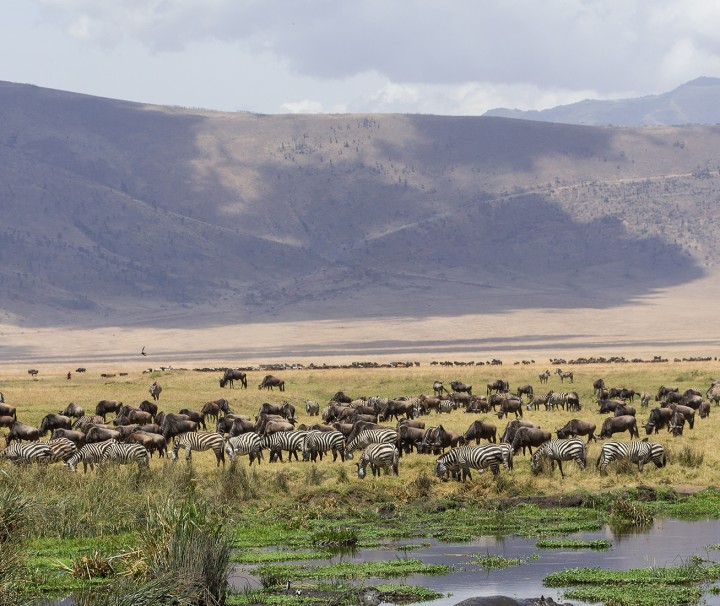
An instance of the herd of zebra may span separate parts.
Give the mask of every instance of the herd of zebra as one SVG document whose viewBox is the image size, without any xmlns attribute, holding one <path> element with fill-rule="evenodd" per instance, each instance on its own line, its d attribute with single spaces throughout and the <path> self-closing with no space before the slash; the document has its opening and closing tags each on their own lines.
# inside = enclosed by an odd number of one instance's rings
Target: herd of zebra
<svg viewBox="0 0 720 606">
<path fill-rule="evenodd" d="M 529 449 L 531 471 L 538 472 L 544 459 L 549 461 L 553 470 L 556 462 L 564 479 L 563 462 L 574 461 L 583 470 L 587 464 L 587 446 L 595 437 L 596 424 L 575 418 L 557 431 L 557 436 L 522 418 L 523 410 L 535 409 L 581 411 L 578 392 L 550 392 L 536 397 L 530 385 L 521 385 L 513 395 L 506 380 L 488 383 L 486 396 L 472 395 L 472 386 L 452 381 L 452 392 L 437 381 L 433 384 L 434 396 L 388 398 L 374 397 L 354 399 L 338 391 L 321 412 L 319 403 L 307 400 L 304 407 L 308 419 L 321 415 L 322 423 L 297 424 L 294 406 L 288 400 L 279 405 L 264 403 L 254 418 L 233 413 L 225 399 L 205 403 L 200 411 L 184 409 L 177 413 L 158 412 L 157 404 L 145 401 L 137 408 L 106 399 L 97 403 L 94 415 L 85 415 L 84 410 L 72 402 L 62 413 L 46 415 L 38 429 L 17 421 L 14 407 L 7 405 L 0 393 L 0 424 L 11 428 L 0 456 L 15 463 L 62 462 L 72 472 L 82 462 L 84 471 L 106 463 L 135 464 L 148 469 L 154 452 L 177 461 L 181 449 L 189 462 L 193 451 L 213 451 L 218 467 L 241 456 L 249 457 L 249 466 L 264 459 L 263 451 L 269 452 L 269 462 L 283 461 L 283 452 L 291 460 L 317 461 L 332 452 L 333 462 L 352 460 L 356 451 L 361 451 L 356 463 L 358 478 L 364 479 L 369 465 L 374 476 L 384 471 L 398 476 L 400 458 L 412 452 L 435 455 L 435 476 L 463 481 L 471 477 L 471 470 L 499 474 L 501 468 L 512 470 L 514 456 Z M 595 465 L 602 473 L 613 460 L 629 459 L 641 470 L 650 462 L 661 468 L 667 463 L 663 445 L 639 439 L 632 402 L 636 392 L 620 388 L 606 389 L 602 379 L 593 384 L 600 413 L 613 412 L 604 422 L 599 438 L 612 438 L 614 433 L 627 431 L 638 440 L 626 442 L 610 439 L 603 443 Z M 696 410 L 707 417 L 709 403 L 694 389 L 680 394 L 677 388 L 662 385 L 655 399 L 662 405 L 651 410 L 646 429 L 648 436 L 665 427 L 677 436 L 686 421 L 692 429 Z M 426 428 L 422 417 L 435 413 L 435 418 L 464 408 L 465 413 L 494 412 L 500 419 L 514 412 L 498 442 L 496 426 L 483 420 L 473 421 L 464 433 L 447 430 L 440 424 Z M 704 396 L 719 405 L 720 383 L 713 383 Z M 215 431 L 207 431 L 207 419 L 215 420 Z M 116 413 L 112 426 L 106 423 L 106 414 Z M 154 398 L 160 394 L 156 383 L 149 389 Z M 644 393 L 640 403 L 646 407 L 651 399 Z M 49 430 L 53 430 L 49 441 L 39 440 Z M 395 427 L 381 424 L 394 419 Z M 587 443 L 577 437 L 587 435 Z"/>
</svg>

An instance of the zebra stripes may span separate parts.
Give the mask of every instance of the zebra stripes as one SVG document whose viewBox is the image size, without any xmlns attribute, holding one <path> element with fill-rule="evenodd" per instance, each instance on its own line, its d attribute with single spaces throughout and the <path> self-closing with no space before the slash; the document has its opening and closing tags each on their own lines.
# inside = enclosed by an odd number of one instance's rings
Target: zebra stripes
<svg viewBox="0 0 720 606">
<path fill-rule="evenodd" d="M 482 473 L 485 469 L 490 468 L 494 476 L 498 475 L 500 465 L 507 465 L 504 450 L 494 443 L 487 445 L 473 446 L 467 445 L 454 448 L 440 457 L 436 461 L 436 475 L 441 478 L 447 477 L 448 473 L 452 473 L 453 477 L 464 482 L 467 477 L 472 478 L 470 468 L 478 470 Z"/>
<path fill-rule="evenodd" d="M 262 451 L 261 438 L 256 434 L 251 432 L 247 432 L 237 436 L 229 438 L 225 446 L 225 450 L 232 463 L 238 455 L 245 455 L 249 456 L 249 465 L 252 465 L 253 461 L 257 460 L 259 465 L 262 457 Z"/>
<path fill-rule="evenodd" d="M 137 463 L 139 467 L 149 468 L 150 455 L 146 448 L 140 444 L 132 443 L 128 444 L 116 442 L 110 445 L 105 452 L 106 460 L 116 464 L 126 464 Z"/>
<path fill-rule="evenodd" d="M 345 439 L 343 434 L 338 431 L 325 432 L 319 431 L 311 431 L 307 433 L 303 450 L 303 459 L 315 462 L 318 456 L 322 459 L 324 454 L 331 450 L 333 454 L 333 462 L 335 462 L 339 453 L 342 461 L 345 462 Z"/>
<path fill-rule="evenodd" d="M 296 460 L 300 460 L 296 451 L 303 451 L 306 436 L 306 432 L 302 431 L 290 431 L 288 432 L 276 432 L 262 438 L 261 443 L 262 448 L 270 451 L 270 463 L 278 459 L 283 462 L 282 450 L 287 451 L 290 462 L 294 454 Z"/>
<path fill-rule="evenodd" d="M 56 438 L 45 442 L 51 451 L 51 462 L 57 462 L 62 461 L 64 462 L 77 452 L 78 449 L 76 444 L 67 438 Z"/>
<path fill-rule="evenodd" d="M 365 447 L 361 454 L 357 463 L 358 471 L 358 479 L 364 479 L 366 474 L 366 468 L 369 464 L 374 476 L 380 476 L 382 468 L 389 474 L 391 469 L 394 475 L 398 475 L 399 453 L 398 449 L 393 444 L 387 443 L 371 443 Z"/>
<path fill-rule="evenodd" d="M 187 462 L 191 461 L 192 451 L 204 451 L 212 449 L 216 457 L 218 468 L 221 462 L 225 465 L 224 437 L 221 434 L 213 432 L 206 433 L 194 432 L 185 432 L 175 436 L 171 455 L 174 461 L 178 461 L 178 453 L 181 448 L 185 450 L 185 457 Z"/>
<path fill-rule="evenodd" d="M 577 392 L 559 392 L 551 391 L 546 394 L 546 409 L 550 409 L 554 407 L 560 407 L 564 410 L 580 410 L 579 396 L 578 396 Z"/>
<path fill-rule="evenodd" d="M 552 439 L 540 445 L 533 454 L 531 458 L 531 470 L 535 473 L 538 471 L 541 457 L 546 456 L 551 460 L 552 469 L 554 470 L 556 460 L 562 477 L 564 479 L 564 473 L 562 467 L 562 461 L 568 461 L 573 460 L 579 465 L 581 469 L 585 469 L 586 465 L 586 444 L 582 439 Z"/>
<path fill-rule="evenodd" d="M 392 428 L 384 428 L 380 429 L 370 429 L 361 431 L 357 436 L 350 441 L 346 448 L 346 456 L 349 460 L 353 458 L 353 451 L 363 449 L 372 443 L 381 443 L 396 444 L 398 439 L 398 435 L 396 430 Z"/>
<path fill-rule="evenodd" d="M 48 463 L 52 462 L 52 450 L 46 443 L 40 442 L 21 443 L 16 442 L 9 445 L 0 452 L 0 458 L 6 458 L 16 464 L 44 463 Z"/>
<path fill-rule="evenodd" d="M 115 440 L 106 440 L 108 441 L 87 444 L 82 447 L 65 461 L 65 466 L 75 473 L 78 462 L 83 462 L 84 473 L 86 473 L 88 465 L 93 471 L 95 465 L 99 465 L 106 460 L 106 452 Z"/>
<path fill-rule="evenodd" d="M 644 465 L 651 462 L 655 464 L 657 468 L 666 466 L 666 457 L 664 449 L 661 445 L 644 440 L 640 441 L 624 442 L 609 440 L 603 444 L 600 455 L 597 460 L 596 465 L 601 472 L 605 471 L 609 463 L 620 458 L 626 458 L 638 465 L 638 470 L 642 471 Z"/>
<path fill-rule="evenodd" d="M 105 425 L 105 420 L 102 416 L 96 415 L 83 415 L 74 422 L 71 429 L 82 431 L 85 434 L 90 425 Z"/>
</svg>

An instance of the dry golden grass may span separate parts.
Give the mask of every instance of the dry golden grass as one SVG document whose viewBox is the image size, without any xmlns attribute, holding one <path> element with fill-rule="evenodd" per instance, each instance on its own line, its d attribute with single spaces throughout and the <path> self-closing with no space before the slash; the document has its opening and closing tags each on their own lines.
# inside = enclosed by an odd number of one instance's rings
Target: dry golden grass
<svg viewBox="0 0 720 606">
<path fill-rule="evenodd" d="M 42 375 L 36 381 L 23 374 L 4 378 L 0 388 L 8 403 L 17 407 L 19 419 L 36 426 L 47 412 L 57 412 L 73 400 L 91 412 L 100 399 L 118 399 L 133 406 L 149 398 L 148 387 L 155 378 L 163 387 L 159 409 L 173 412 L 185 407 L 199 410 L 206 401 L 226 397 L 234 411 L 254 416 L 263 402 L 279 403 L 286 399 L 295 405 L 299 423 L 316 423 L 318 418 L 305 415 L 304 401 L 317 400 L 323 408 L 335 391 L 342 390 L 353 397 L 378 395 L 392 397 L 431 394 L 433 380 L 460 380 L 473 385 L 476 393 L 485 394 L 487 383 L 498 378 L 509 380 L 513 393 L 519 384 L 532 383 L 536 392 L 574 390 L 579 393 L 583 407 L 581 413 L 524 410 L 524 417 L 552 432 L 574 417 L 595 422 L 598 434 L 605 416 L 597 413 L 591 382 L 602 376 L 608 386 L 625 386 L 654 394 L 660 384 L 675 384 L 682 390 L 693 386 L 704 392 L 718 372 L 718 363 L 668 363 L 650 364 L 596 365 L 565 367 L 575 372 L 575 383 L 563 382 L 554 374 L 546 385 L 540 385 L 537 374 L 547 367 L 541 365 L 450 367 L 424 365 L 416 368 L 299 370 L 275 372 L 286 380 L 286 392 L 261 392 L 257 387 L 265 371 L 249 372 L 249 389 L 219 389 L 219 372 L 169 371 L 162 373 L 130 372 L 127 376 L 102 379 L 95 373 L 76 374 L 68 381 L 64 374 Z M 559 472 L 534 475 L 529 470 L 529 456 L 517 455 L 513 473 L 501 472 L 501 481 L 496 485 L 489 473 L 473 475 L 473 480 L 464 485 L 434 479 L 434 456 L 413 454 L 402 457 L 399 477 L 366 478 L 365 482 L 400 498 L 413 498 L 428 489 L 423 474 L 432 479 L 429 489 L 433 495 L 519 495 L 552 494 L 582 490 L 598 492 L 639 484 L 703 487 L 720 484 L 720 452 L 715 446 L 719 413 L 713 406 L 709 419 L 697 419 L 694 431 L 686 427 L 684 436 L 675 438 L 665 431 L 649 438 L 666 446 L 670 461 L 665 469 L 647 468 L 641 473 L 612 466 L 604 477 L 594 469 L 602 441 L 589 444 L 587 469 L 583 472 L 573 463 L 565 464 L 566 478 L 561 480 Z M 261 485 L 266 484 L 282 492 L 302 489 L 324 501 L 353 488 L 358 483 L 353 462 L 332 462 L 332 456 L 316 464 L 301 462 L 268 464 L 267 459 L 259 467 L 253 466 Z M 474 419 L 482 419 L 497 426 L 499 435 L 508 421 L 491 414 L 477 415 L 458 410 L 450 414 L 422 416 L 426 426 L 441 424 L 447 429 L 463 433 Z M 194 453 L 195 466 L 203 475 L 214 473 L 215 461 L 211 453 Z M 704 457 L 700 467 L 684 467 L 677 461 L 681 450 L 688 448 Z M 639 425 L 644 424 L 649 413 L 636 401 Z M 170 464 L 154 458 L 152 468 Z M 615 437 L 628 440 L 627 433 Z M 640 426 L 641 438 L 646 432 Z"/>
</svg>

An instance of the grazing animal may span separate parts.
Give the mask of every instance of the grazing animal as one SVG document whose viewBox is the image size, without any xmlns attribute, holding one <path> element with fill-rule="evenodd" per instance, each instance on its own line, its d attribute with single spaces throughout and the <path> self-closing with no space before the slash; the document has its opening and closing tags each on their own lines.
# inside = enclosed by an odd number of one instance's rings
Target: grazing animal
<svg viewBox="0 0 720 606">
<path fill-rule="evenodd" d="M 310 416 L 315 416 L 319 415 L 320 408 L 318 403 L 314 401 L 310 400 L 306 400 L 305 405 L 306 414 Z"/>
<path fill-rule="evenodd" d="M 13 418 L 13 420 L 17 420 L 16 408 L 8 405 L 4 403 L 0 403 L 0 416 L 8 416 Z"/>
<path fill-rule="evenodd" d="M 500 406 L 500 410 L 497 414 L 498 418 L 501 419 L 508 416 L 510 413 L 514 413 L 516 418 L 523 416 L 523 411 L 522 402 L 520 399 L 512 398 L 505 398 Z"/>
<path fill-rule="evenodd" d="M 160 425 L 163 436 L 169 444 L 170 439 L 182 434 L 190 432 L 196 432 L 198 427 L 197 423 L 188 419 L 186 416 L 172 413 L 168 413 L 163 419 Z"/>
<path fill-rule="evenodd" d="M 538 471 L 541 458 L 546 455 L 551 461 L 551 467 L 554 471 L 554 464 L 557 460 L 562 479 L 564 477 L 562 466 L 562 461 L 567 461 L 574 460 L 583 471 L 586 466 L 586 446 L 585 442 L 579 439 L 551 439 L 538 447 L 531 458 L 531 470 L 535 473 Z"/>
<path fill-rule="evenodd" d="M 32 442 L 27 444 L 16 443 L 6 446 L 0 453 L 0 458 L 5 458 L 16 464 L 46 463 L 50 463 L 52 459 L 52 450 L 46 443 L 38 442 Z"/>
<path fill-rule="evenodd" d="M 245 372 L 239 370 L 229 369 L 225 369 L 223 376 L 220 380 L 220 387 L 224 388 L 228 383 L 230 388 L 234 388 L 234 381 L 239 381 L 241 384 L 241 388 L 247 388 L 247 376 Z"/>
<path fill-rule="evenodd" d="M 639 438 L 636 417 L 629 415 L 622 415 L 624 416 L 610 417 L 604 420 L 599 438 L 610 438 L 614 434 L 629 431 L 631 437 Z"/>
<path fill-rule="evenodd" d="M 204 416 L 217 422 L 221 412 L 226 415 L 231 413 L 228 400 L 222 398 L 217 400 L 206 402 L 200 411 Z"/>
<path fill-rule="evenodd" d="M 516 430 L 512 445 L 513 454 L 517 454 L 521 448 L 524 456 L 526 447 L 529 451 L 529 454 L 532 455 L 532 447 L 538 447 L 552 438 L 550 433 L 540 428 L 532 427 L 521 427 Z"/>
<path fill-rule="evenodd" d="M 85 434 L 85 443 L 88 444 L 103 442 L 110 440 L 117 440 L 121 438 L 121 434 L 117 431 L 103 426 L 91 426 Z"/>
<path fill-rule="evenodd" d="M 578 436 L 588 436 L 587 441 L 589 444 L 590 440 L 598 441 L 594 434 L 596 428 L 596 424 L 578 419 L 573 419 L 556 431 L 557 437 L 560 439 L 575 438 Z"/>
<path fill-rule="evenodd" d="M 645 426 L 646 434 L 650 436 L 653 432 L 657 434 L 659 430 L 669 425 L 673 413 L 672 409 L 664 407 L 658 407 L 650 410 L 648 421 Z"/>
<path fill-rule="evenodd" d="M 489 395 L 493 392 L 498 393 L 505 392 L 509 391 L 509 382 L 499 379 L 486 384 L 487 391 L 487 395 Z"/>
<path fill-rule="evenodd" d="M 360 479 L 364 479 L 366 475 L 366 468 L 369 464 L 374 477 L 380 475 L 383 468 L 388 475 L 392 469 L 393 475 L 398 475 L 399 471 L 399 451 L 394 445 L 385 443 L 372 443 L 364 448 L 356 464 L 358 477 Z"/>
<path fill-rule="evenodd" d="M 537 425 L 529 421 L 524 420 L 515 418 L 507 424 L 503 433 L 500 437 L 500 442 L 512 443 L 514 439 L 515 435 L 517 431 L 520 427 L 538 427 Z"/>
<path fill-rule="evenodd" d="M 425 432 L 424 428 L 419 428 L 406 425 L 398 425 L 396 430 L 398 435 L 397 446 L 401 456 L 402 456 L 403 452 L 410 453 L 415 447 L 419 453 L 422 449 L 422 445 Z"/>
<path fill-rule="evenodd" d="M 83 470 L 86 474 L 88 465 L 92 471 L 96 465 L 99 465 L 105 461 L 107 449 L 111 446 L 111 441 L 107 441 L 97 443 L 87 444 L 83 446 L 67 460 L 65 462 L 65 466 L 72 471 L 76 472 L 76 467 L 79 462 L 83 462 Z"/>
<path fill-rule="evenodd" d="M 715 403 L 715 405 L 720 405 L 720 382 L 713 382 L 706 392 L 706 398 L 711 401 Z"/>
<path fill-rule="evenodd" d="M 209 433 L 200 433 L 192 431 L 175 435 L 173 442 L 173 447 L 171 455 L 174 462 L 178 460 L 178 452 L 181 448 L 185 450 L 185 457 L 187 462 L 191 461 L 192 451 L 204 451 L 212 449 L 216 457 L 217 465 L 219 468 L 221 461 L 225 467 L 224 444 L 224 439 L 222 435 L 213 432 Z"/>
<path fill-rule="evenodd" d="M 51 440 L 63 438 L 67 439 L 71 441 L 79 448 L 85 443 L 85 435 L 83 432 L 79 431 L 60 429 L 55 429 L 51 435 Z"/>
<path fill-rule="evenodd" d="M 141 430 L 132 433 L 123 441 L 127 444 L 141 444 L 150 454 L 151 457 L 156 451 L 161 458 L 166 456 L 167 452 L 167 442 L 163 436 L 159 434 L 145 432 Z"/>
<path fill-rule="evenodd" d="M 112 442 L 105 453 L 106 461 L 113 463 L 122 465 L 134 463 L 137 463 L 138 467 L 149 468 L 150 455 L 148 451 L 143 445 L 136 443 L 126 443 Z"/>
<path fill-rule="evenodd" d="M 696 411 L 693 407 L 686 406 L 679 404 L 673 404 L 668 407 L 675 412 L 682 414 L 689 425 L 690 429 L 694 429 L 695 415 Z"/>
<path fill-rule="evenodd" d="M 14 421 L 10 427 L 8 434 L 6 437 L 6 446 L 8 446 L 14 441 L 39 441 L 40 435 L 38 428 L 26 424 L 19 421 Z"/>
<path fill-rule="evenodd" d="M 259 384 L 258 389 L 262 389 L 273 390 L 274 387 L 278 387 L 280 391 L 285 391 L 285 384 L 284 380 L 278 378 L 272 375 L 266 375 L 263 379 L 261 383 Z"/>
<path fill-rule="evenodd" d="M 443 392 L 447 392 L 448 391 L 444 386 L 442 381 L 434 381 L 433 384 L 433 391 L 436 396 L 441 396 Z"/>
<path fill-rule="evenodd" d="M 158 407 L 155 403 L 145 400 L 139 404 L 139 410 L 150 414 L 154 422 L 156 422 L 158 411 Z"/>
<path fill-rule="evenodd" d="M 71 402 L 64 410 L 59 413 L 61 415 L 78 419 L 85 415 L 84 409 L 75 402 Z"/>
<path fill-rule="evenodd" d="M 42 419 L 38 430 L 41 437 L 46 435 L 48 431 L 52 432 L 56 429 L 65 429 L 70 430 L 72 426 L 71 418 L 60 414 L 49 413 Z"/>
<path fill-rule="evenodd" d="M 472 395 L 472 385 L 468 385 L 460 381 L 452 381 L 450 384 L 453 391 L 456 392 L 463 392 Z"/>
<path fill-rule="evenodd" d="M 641 403 L 641 407 L 644 408 L 648 407 L 651 397 L 650 393 L 646 392 L 642 392 L 640 399 Z"/>
<path fill-rule="evenodd" d="M 155 380 L 149 387 L 149 392 L 151 396 L 154 401 L 159 401 L 160 395 L 162 391 L 161 385 Z"/>
<path fill-rule="evenodd" d="M 302 431 L 289 431 L 287 432 L 277 432 L 267 435 L 262 438 L 261 443 L 263 449 L 269 450 L 270 454 L 269 461 L 273 462 L 278 459 L 283 463 L 282 451 L 288 451 L 288 460 L 291 461 L 294 455 L 296 461 L 299 461 L 298 451 L 303 451 L 306 436 L 306 432 Z"/>
<path fill-rule="evenodd" d="M 464 444 L 464 437 L 456 432 L 445 430 L 443 426 L 439 426 L 430 428 L 426 430 L 421 447 L 423 452 L 431 452 L 434 454 L 439 454 L 447 448 Z"/>
<path fill-rule="evenodd" d="M 538 375 L 539 380 L 541 384 L 545 384 L 548 382 L 550 375 L 551 377 L 551 371 L 550 373 L 549 369 Z"/>
<path fill-rule="evenodd" d="M 249 466 L 256 460 L 260 465 L 260 460 L 263 458 L 261 440 L 260 436 L 254 433 L 245 433 L 240 435 L 232 437 L 228 440 L 225 446 L 225 451 L 232 463 L 238 455 L 245 455 L 249 457 Z"/>
<path fill-rule="evenodd" d="M 470 468 L 475 469 L 482 473 L 485 469 L 490 468 L 494 476 L 498 476 L 501 465 L 505 465 L 505 457 L 502 448 L 498 445 L 487 444 L 489 445 L 474 446 L 466 445 L 454 448 L 437 459 L 435 470 L 437 477 L 444 478 L 450 473 L 459 481 L 464 481 L 468 478 L 472 479 Z"/>
<path fill-rule="evenodd" d="M 363 449 L 368 445 L 372 443 L 386 443 L 396 445 L 398 437 L 396 429 L 386 427 L 379 429 L 366 429 L 361 431 L 348 442 L 345 450 L 347 459 L 353 459 L 353 451 Z"/>
<path fill-rule="evenodd" d="M 610 440 L 603 444 L 601 451 L 596 463 L 596 467 L 599 468 L 600 472 L 604 472 L 609 464 L 616 459 L 625 458 L 638 465 L 638 470 L 641 472 L 645 464 L 652 462 L 659 468 L 665 466 L 667 461 L 664 449 L 661 445 L 649 442 L 646 439 L 641 441 L 623 442 Z"/>
<path fill-rule="evenodd" d="M 117 414 L 120 409 L 123 405 L 122 401 L 114 400 L 100 400 L 96 406 L 95 415 L 102 417 L 104 421 L 108 413 L 112 412 Z"/>
<path fill-rule="evenodd" d="M 190 421 L 193 421 L 198 424 L 198 427 L 202 427 L 203 431 L 207 429 L 205 421 L 205 415 L 201 411 L 197 411 L 191 410 L 184 408 L 179 411 L 179 414 L 184 415 L 188 417 Z"/>
<path fill-rule="evenodd" d="M 532 385 L 528 384 L 518 386 L 516 393 L 517 397 L 520 398 L 525 394 L 529 399 L 533 399 L 534 391 Z"/>
<path fill-rule="evenodd" d="M 606 388 L 604 380 L 601 377 L 593 382 L 593 387 L 594 391 L 600 390 Z"/>
<path fill-rule="evenodd" d="M 342 462 L 345 462 L 345 437 L 339 431 L 325 432 L 314 430 L 307 433 L 302 454 L 304 460 L 312 460 L 314 463 L 319 455 L 321 461 L 324 454 L 329 451 L 332 451 L 333 457 L 333 462 L 335 462 L 339 453 Z"/>
<path fill-rule="evenodd" d="M 65 461 L 76 452 L 78 449 L 77 445 L 72 441 L 66 438 L 58 438 L 49 440 L 45 443 L 50 449 L 52 454 L 50 462 L 54 462 Z"/>
<path fill-rule="evenodd" d="M 656 402 L 668 397 L 667 396 L 668 394 L 673 393 L 679 393 L 679 388 L 675 386 L 669 386 L 663 385 L 659 387 L 659 388 L 655 398 Z"/>
<path fill-rule="evenodd" d="M 496 443 L 496 426 L 479 420 L 475 420 L 471 424 L 463 435 L 464 440 L 468 443 L 475 439 L 476 445 L 479 444 L 481 439 L 485 439 L 492 443 Z"/>
<path fill-rule="evenodd" d="M 564 372 L 559 368 L 555 370 L 557 375 L 561 378 L 561 382 L 564 383 L 564 380 L 567 379 L 572 383 L 574 382 L 574 375 L 572 371 L 568 371 Z"/>
<path fill-rule="evenodd" d="M 414 406 L 412 401 L 406 400 L 398 400 L 390 399 L 382 409 L 377 419 L 382 422 L 394 418 L 397 422 L 403 414 L 408 420 L 414 417 Z"/>
<path fill-rule="evenodd" d="M 546 394 L 547 401 L 546 408 L 549 409 L 560 406 L 564 410 L 569 410 L 579 411 L 581 407 L 580 406 L 579 395 L 575 392 L 559 392 L 551 391 Z"/>
</svg>

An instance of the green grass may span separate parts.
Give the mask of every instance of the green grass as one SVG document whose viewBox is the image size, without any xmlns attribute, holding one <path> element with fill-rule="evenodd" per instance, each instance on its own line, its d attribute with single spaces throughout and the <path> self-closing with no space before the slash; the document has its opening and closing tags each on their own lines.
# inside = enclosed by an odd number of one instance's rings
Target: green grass
<svg viewBox="0 0 720 606">
<path fill-rule="evenodd" d="M 536 542 L 535 546 L 541 549 L 582 549 L 605 550 L 612 548 L 612 542 L 608 540 L 591 540 L 587 541 L 583 540 L 559 539 L 545 539 Z"/>
</svg>

